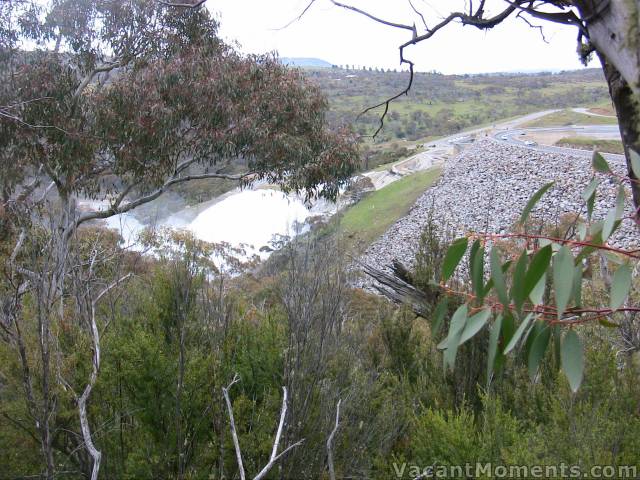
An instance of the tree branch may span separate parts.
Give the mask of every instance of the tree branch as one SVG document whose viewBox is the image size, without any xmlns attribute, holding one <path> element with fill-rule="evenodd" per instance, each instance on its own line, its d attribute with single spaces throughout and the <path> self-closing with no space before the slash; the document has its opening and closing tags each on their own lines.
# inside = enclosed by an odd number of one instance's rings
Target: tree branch
<svg viewBox="0 0 640 480">
<path fill-rule="evenodd" d="M 413 0 L 408 0 L 408 2 L 412 9 L 420 18 L 424 26 L 424 28 L 428 30 L 428 26 L 426 20 L 424 16 L 414 5 L 412 1 Z"/>
<path fill-rule="evenodd" d="M 111 206 L 105 210 L 88 212 L 78 217 L 74 223 L 66 229 L 65 235 L 69 238 L 80 225 L 92 220 L 105 219 L 121 214 L 126 213 L 142 205 L 150 202 L 161 196 L 166 190 L 172 186 L 193 180 L 212 179 L 216 178 L 240 181 L 254 174 L 254 172 L 247 172 L 239 175 L 233 175 L 218 173 L 212 173 L 179 177 L 173 176 L 160 187 L 154 191 L 125 204 L 126 205 L 120 205 L 124 198 L 121 194 Z"/>
<path fill-rule="evenodd" d="M 239 381 L 239 377 L 236 373 L 231 383 L 225 388 L 222 388 L 223 394 L 227 407 L 230 420 L 230 425 L 232 437 L 236 454 L 240 477 L 240 480 L 245 480 L 245 472 L 243 464 L 241 451 L 238 439 L 236 427 L 233 412 L 233 410 L 228 391 L 233 385 Z"/>
<path fill-rule="evenodd" d="M 302 18 L 314 4 L 316 0 L 310 0 L 310 1 L 300 14 L 295 18 L 288 22 L 287 24 L 282 27 L 275 29 L 277 31 L 282 30 L 287 28 L 294 23 L 301 20 Z"/>
<path fill-rule="evenodd" d="M 534 29 L 538 29 L 541 35 L 542 39 L 545 43 L 549 43 L 544 34 L 543 27 L 540 25 L 535 25 L 530 22 L 527 18 L 522 15 L 522 11 L 516 15 L 516 18 L 520 18 L 522 20 L 530 27 Z"/>
<path fill-rule="evenodd" d="M 279 423 L 274 440 L 271 454 L 268 462 L 259 473 L 255 476 L 253 480 L 263 480 L 277 462 L 290 451 L 303 443 L 304 439 L 300 440 L 284 449 L 279 455 L 278 453 L 279 445 L 284 427 L 286 417 L 288 396 L 286 387 L 283 387 L 283 397 Z M 231 383 L 226 388 L 222 388 L 223 393 L 229 414 L 231 431 L 239 469 L 240 479 L 245 480 L 245 472 L 242 460 L 242 456 L 237 434 L 237 431 L 233 414 L 233 410 L 228 391 L 233 385 L 239 381 L 239 377 L 236 373 Z"/>
<path fill-rule="evenodd" d="M 202 5 L 207 1 L 205 0 L 199 0 L 194 3 L 177 3 L 169 2 L 162 0 L 158 0 L 158 4 L 159 3 L 166 6 L 178 8 L 190 8 L 194 9 L 201 6 Z"/>
<path fill-rule="evenodd" d="M 85 76 L 83 80 L 77 88 L 72 97 L 74 100 L 78 98 L 97 74 L 111 71 L 116 68 L 122 66 L 121 60 L 117 60 L 99 66 L 93 69 L 89 74 Z"/>
<path fill-rule="evenodd" d="M 302 444 L 305 440 L 303 439 L 291 445 L 278 455 L 277 453 L 286 417 L 287 407 L 287 400 L 288 396 L 286 387 L 283 387 L 283 398 L 280 419 L 273 446 L 271 456 L 267 464 L 254 478 L 254 480 L 262 480 L 268 473 L 280 458 L 294 448 Z"/>
<path fill-rule="evenodd" d="M 96 304 L 109 292 L 131 277 L 131 272 L 108 286 L 99 293 L 91 303 L 89 315 L 93 351 L 92 370 L 88 381 L 81 396 L 77 400 L 82 434 L 84 443 L 90 456 L 92 457 L 93 461 L 91 480 L 97 480 L 99 472 L 101 459 L 101 453 L 94 445 L 88 420 L 87 409 L 87 403 L 92 390 L 96 383 L 100 367 L 101 354 L 100 345 L 100 337 L 96 319 Z"/>
<path fill-rule="evenodd" d="M 339 427 L 340 410 L 341 400 L 340 398 L 337 403 L 336 410 L 336 416 L 335 425 L 327 440 L 326 447 L 327 445 L 327 459 L 329 474 L 329 480 L 336 480 L 335 473 L 333 453 L 333 443 L 335 435 Z"/>
<path fill-rule="evenodd" d="M 460 20 L 463 25 L 471 25 L 481 29 L 488 29 L 492 28 L 503 21 L 516 10 L 517 5 L 511 4 L 504 10 L 495 16 L 486 19 L 482 17 L 483 12 L 484 0 L 480 5 L 474 16 L 461 12 L 456 12 L 452 13 L 433 28 L 429 29 L 423 18 L 427 32 L 418 36 L 415 25 L 410 26 L 384 20 L 358 8 L 331 0 L 334 5 L 353 11 L 384 25 L 392 27 L 412 31 L 412 39 L 399 46 L 400 58 L 400 63 L 409 65 L 409 71 L 410 75 L 407 87 L 397 94 L 378 104 L 363 110 L 358 116 L 358 118 L 374 109 L 384 106 L 384 110 L 380 118 L 380 123 L 378 128 L 372 136 L 374 139 L 384 127 L 384 120 L 389 110 L 390 103 L 404 95 L 408 95 L 413 84 L 414 76 L 414 63 L 406 58 L 404 52 L 407 47 L 414 45 L 432 37 L 436 32 L 455 20 Z M 419 14 L 411 2 L 410 3 L 413 9 Z"/>
<path fill-rule="evenodd" d="M 388 21 L 384 20 L 358 8 L 349 5 L 343 4 L 335 0 L 330 0 L 333 4 L 339 7 L 353 11 L 362 15 L 381 24 L 397 28 L 408 30 L 415 33 L 415 26 L 411 26 Z"/>
</svg>

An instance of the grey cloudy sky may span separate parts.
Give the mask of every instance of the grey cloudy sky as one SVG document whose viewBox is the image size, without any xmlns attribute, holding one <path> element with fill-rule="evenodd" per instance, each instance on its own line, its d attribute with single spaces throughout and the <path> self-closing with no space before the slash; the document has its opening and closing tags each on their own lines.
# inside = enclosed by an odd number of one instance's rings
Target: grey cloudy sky
<svg viewBox="0 0 640 480">
<path fill-rule="evenodd" d="M 284 29 L 278 29 L 300 14 L 309 0 L 208 0 L 207 7 L 220 18 L 222 35 L 227 39 L 239 42 L 243 51 L 254 53 L 277 51 L 283 57 L 318 57 L 334 64 L 397 68 L 399 63 L 397 46 L 408 39 L 409 32 L 383 26 L 352 12 L 335 7 L 327 0 L 318 0 L 301 20 Z M 576 28 L 541 22 L 533 22 L 544 25 L 544 33 L 549 43 L 543 41 L 539 31 L 528 27 L 521 19 L 511 19 L 492 30 L 484 32 L 468 26 L 450 25 L 431 39 L 407 51 L 407 56 L 416 62 L 416 68 L 421 71 L 437 70 L 443 73 L 481 73 L 485 72 L 577 69 L 582 67 L 576 55 Z M 411 10 L 407 0 L 353 0 L 349 3 L 389 20 L 404 23 L 420 22 Z M 465 0 L 414 0 L 414 5 L 422 11 L 430 27 L 449 12 L 465 8 Z M 495 12 L 507 5 L 503 0 L 489 0 L 490 11 Z M 599 66 L 596 60 L 589 66 Z"/>
</svg>

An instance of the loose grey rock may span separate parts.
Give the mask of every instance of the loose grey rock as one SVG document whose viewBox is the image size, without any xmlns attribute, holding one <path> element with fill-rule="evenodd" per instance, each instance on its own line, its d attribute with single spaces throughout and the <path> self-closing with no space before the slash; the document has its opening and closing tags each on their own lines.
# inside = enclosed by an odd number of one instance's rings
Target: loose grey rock
<svg viewBox="0 0 640 480">
<path fill-rule="evenodd" d="M 359 261 L 387 271 L 395 259 L 407 265 L 413 265 L 422 231 L 429 216 L 433 215 L 435 222 L 453 229 L 456 236 L 462 236 L 469 232 L 504 233 L 511 231 L 531 196 L 542 186 L 552 181 L 555 185 L 542 197 L 530 215 L 551 225 L 566 215 L 578 213 L 586 219 L 586 206 L 581 194 L 594 176 L 590 158 L 537 151 L 500 143 L 490 139 L 483 139 L 447 162 L 442 175 L 438 182 L 420 196 L 408 214 L 396 222 L 375 242 L 368 248 Z M 597 174 L 601 181 L 594 211 L 594 219 L 602 219 L 614 205 L 619 184 L 608 176 Z M 626 219 L 608 243 L 616 247 L 635 248 L 640 247 L 640 231 L 633 221 Z M 626 175 L 625 161 L 609 161 L 612 170 L 619 175 Z M 371 280 L 363 276 L 355 281 L 356 286 L 371 287 Z M 630 192 L 627 192 L 626 217 L 633 213 Z"/>
</svg>

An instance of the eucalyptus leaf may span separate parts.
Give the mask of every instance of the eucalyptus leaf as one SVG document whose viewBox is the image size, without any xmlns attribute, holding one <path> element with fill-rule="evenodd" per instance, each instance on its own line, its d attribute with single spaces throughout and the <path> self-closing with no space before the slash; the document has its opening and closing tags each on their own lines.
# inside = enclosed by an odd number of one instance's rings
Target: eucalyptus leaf
<svg viewBox="0 0 640 480">
<path fill-rule="evenodd" d="M 582 343 L 576 332 L 572 329 L 567 332 L 562 342 L 561 351 L 561 363 L 562 369 L 567 377 L 571 388 L 574 393 L 578 390 L 583 378 L 584 372 L 584 355 Z"/>
<path fill-rule="evenodd" d="M 600 183 L 598 179 L 594 178 L 590 183 L 585 189 L 582 194 L 582 198 L 586 201 L 587 207 L 588 218 L 591 219 L 593 212 L 597 190 L 598 185 Z"/>
<path fill-rule="evenodd" d="M 543 303 L 545 290 L 546 290 L 546 284 L 547 276 L 545 272 L 529 295 L 530 301 L 535 305 L 539 305 Z"/>
<path fill-rule="evenodd" d="M 564 312 L 571 297 L 573 289 L 573 279 L 575 272 L 574 263 L 574 259 L 570 250 L 567 246 L 563 246 L 555 256 L 553 267 L 553 278 L 555 290 L 557 313 L 559 319 Z"/>
<path fill-rule="evenodd" d="M 474 242 L 474 243 L 470 257 L 470 268 L 473 291 L 480 302 L 484 297 L 484 257 L 485 251 L 478 241 Z"/>
<path fill-rule="evenodd" d="M 531 380 L 534 380 L 537 374 L 540 363 L 542 360 L 548 346 L 551 334 L 551 330 L 546 324 L 545 327 L 538 333 L 531 346 L 528 357 L 528 370 Z"/>
<path fill-rule="evenodd" d="M 497 357 L 499 353 L 498 346 L 502 324 L 502 314 L 498 315 L 493 324 L 490 331 L 489 343 L 487 359 L 487 388 L 488 388 L 494 369 Z"/>
<path fill-rule="evenodd" d="M 500 301 L 506 306 L 509 304 L 509 298 L 507 293 L 507 289 L 502 268 L 500 261 L 499 251 L 498 247 L 493 247 L 491 251 L 490 258 L 491 273 L 493 282 L 493 286 L 497 294 Z"/>
<path fill-rule="evenodd" d="M 467 321 L 468 315 L 468 308 L 466 304 L 464 304 L 458 308 L 451 319 L 449 332 L 446 343 L 446 349 L 444 353 L 444 363 L 446 368 L 453 369 L 458 348 L 460 337 Z"/>
<path fill-rule="evenodd" d="M 545 274 L 549 266 L 552 255 L 552 247 L 548 245 L 535 252 L 524 278 L 524 289 L 525 297 L 530 295 L 530 294 L 537 286 L 540 280 Z"/>
<path fill-rule="evenodd" d="M 532 195 L 524 209 L 521 215 L 519 222 L 521 224 L 525 223 L 531 211 L 539 201 L 544 194 L 553 186 L 554 182 L 550 182 L 542 187 Z"/>
<path fill-rule="evenodd" d="M 611 171 L 609 166 L 605 158 L 598 152 L 593 152 L 592 162 L 593 168 L 597 171 L 603 173 L 610 173 Z"/>
<path fill-rule="evenodd" d="M 466 324 L 459 341 L 459 345 L 461 345 L 476 335 L 484 326 L 487 322 L 490 317 L 491 313 L 491 309 L 485 309 L 475 314 L 469 318 Z"/>
<path fill-rule="evenodd" d="M 521 323 L 509 342 L 505 348 L 504 355 L 506 355 L 512 351 L 515 347 L 521 338 L 523 334 L 527 328 L 534 317 L 532 313 L 529 313 Z"/>
<path fill-rule="evenodd" d="M 527 263 L 528 257 L 525 250 L 520 256 L 515 266 L 512 279 L 511 296 L 515 304 L 517 310 L 520 312 L 529 292 L 527 290 L 525 283 L 525 276 L 527 269 Z"/>
<path fill-rule="evenodd" d="M 443 280 L 446 281 L 451 277 L 467 249 L 468 243 L 468 239 L 464 237 L 453 242 L 449 247 L 445 255 L 442 266 L 442 272 Z"/>
<path fill-rule="evenodd" d="M 627 263 L 617 268 L 612 280 L 610 299 L 610 307 L 615 310 L 621 307 L 627 299 L 632 283 L 632 269 Z"/>
</svg>

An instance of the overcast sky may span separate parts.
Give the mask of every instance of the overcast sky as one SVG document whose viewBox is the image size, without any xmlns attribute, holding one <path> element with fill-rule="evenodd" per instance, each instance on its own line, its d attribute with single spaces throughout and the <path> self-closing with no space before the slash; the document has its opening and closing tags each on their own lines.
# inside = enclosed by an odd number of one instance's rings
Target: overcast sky
<svg viewBox="0 0 640 480">
<path fill-rule="evenodd" d="M 250 53 L 278 52 L 282 57 L 316 57 L 337 65 L 352 65 L 391 68 L 399 67 L 398 45 L 409 38 L 410 32 L 383 26 L 352 12 L 334 6 L 327 0 L 318 0 L 301 20 L 284 29 L 280 29 L 301 13 L 310 0 L 207 0 L 207 6 L 221 20 L 221 33 L 225 39 L 239 42 L 243 51 Z M 483 32 L 471 26 L 451 25 L 420 45 L 407 51 L 407 56 L 415 61 L 417 69 L 421 71 L 436 70 L 443 73 L 482 73 L 487 72 L 574 69 L 582 68 L 576 53 L 577 29 L 539 21 L 531 22 L 544 25 L 544 33 L 549 43 L 543 41 L 539 31 L 531 28 L 521 19 L 511 19 L 492 30 Z M 415 20 L 419 27 L 421 22 L 413 13 L 406 0 L 352 0 L 350 3 L 388 20 L 411 24 Z M 424 13 L 430 27 L 453 9 L 464 8 L 465 0 L 414 0 L 414 5 Z M 488 0 L 492 13 L 503 8 L 507 4 L 502 0 Z M 589 66 L 598 66 L 597 60 Z"/>
</svg>

